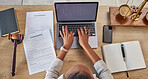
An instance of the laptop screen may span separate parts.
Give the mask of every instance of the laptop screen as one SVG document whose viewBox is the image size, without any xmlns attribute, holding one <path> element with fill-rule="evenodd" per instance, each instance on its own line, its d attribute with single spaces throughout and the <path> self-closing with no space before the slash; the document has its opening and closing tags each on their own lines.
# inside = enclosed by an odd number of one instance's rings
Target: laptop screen
<svg viewBox="0 0 148 79">
<path fill-rule="evenodd" d="M 57 20 L 59 22 L 84 22 L 88 21 L 86 22 L 96 21 L 97 13 L 98 6 L 98 2 L 67 2 L 63 3 L 55 3 L 55 7 Z"/>
</svg>

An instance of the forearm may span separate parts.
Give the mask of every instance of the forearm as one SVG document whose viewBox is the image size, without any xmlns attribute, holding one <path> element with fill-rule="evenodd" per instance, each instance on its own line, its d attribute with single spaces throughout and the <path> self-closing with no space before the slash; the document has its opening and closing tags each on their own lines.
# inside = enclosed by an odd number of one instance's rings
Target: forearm
<svg viewBox="0 0 148 79">
<path fill-rule="evenodd" d="M 83 48 L 86 52 L 87 54 L 90 58 L 94 64 L 98 61 L 101 60 L 101 59 L 90 46 L 89 44 L 85 45 Z"/>
<path fill-rule="evenodd" d="M 94 67 L 98 74 L 99 78 L 100 79 L 113 79 L 113 77 L 110 71 L 107 67 L 103 60 L 99 60 L 101 61 L 97 61 L 94 65 Z"/>
<path fill-rule="evenodd" d="M 62 50 L 61 49 L 57 57 L 52 63 L 48 70 L 45 72 L 47 72 L 45 78 L 46 79 L 57 79 L 58 76 L 62 66 L 63 62 L 64 59 L 67 53 L 68 52 L 66 52 Z M 67 48 L 64 46 L 63 46 L 63 47 Z"/>
<path fill-rule="evenodd" d="M 48 69 L 47 68 L 45 79 L 57 79 L 57 77 L 58 77 L 63 64 L 63 61 L 61 59 L 57 58 L 55 58 Z"/>
<path fill-rule="evenodd" d="M 63 61 L 67 53 L 68 52 L 66 52 L 62 50 L 61 49 L 57 57 L 57 58 L 61 59 Z M 69 50 L 68 47 L 64 46 L 62 47 Z"/>
</svg>

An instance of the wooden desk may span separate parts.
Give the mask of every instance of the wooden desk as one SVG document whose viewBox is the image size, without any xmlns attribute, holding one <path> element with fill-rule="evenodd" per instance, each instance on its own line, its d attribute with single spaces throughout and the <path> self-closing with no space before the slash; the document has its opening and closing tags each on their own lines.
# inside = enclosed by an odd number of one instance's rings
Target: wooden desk
<svg viewBox="0 0 148 79">
<path fill-rule="evenodd" d="M 12 56 L 13 46 L 12 42 L 5 37 L 4 38 L 0 37 L 0 79 L 42 79 L 44 78 L 46 73 L 44 72 L 38 73 L 33 75 L 29 75 L 29 74 L 24 50 L 22 42 L 21 44 L 17 46 L 16 69 L 16 75 L 13 77 L 10 76 L 11 66 Z M 113 42 L 122 42 L 127 41 L 138 40 L 140 41 L 144 56 L 147 65 L 148 67 L 148 28 L 146 27 L 117 27 L 113 28 Z M 70 50 L 66 57 L 65 58 L 62 70 L 61 69 L 61 74 L 64 73 L 71 67 L 78 64 L 82 64 L 88 67 L 94 74 L 95 72 L 92 62 L 91 61 L 85 53 L 85 51 L 81 49 L 70 49 Z M 35 11 L 41 11 L 54 10 L 54 8 L 53 6 L 45 5 L 22 5 L 24 6 L 18 5 L 0 5 L 0 10 L 2 10 L 14 7 L 15 8 L 21 33 L 24 33 L 25 29 L 26 17 L 26 12 Z M 103 25 L 108 25 L 109 23 L 109 15 L 108 10 L 109 12 L 109 7 L 107 6 L 100 6 L 97 18 L 98 45 L 99 47 L 96 49 L 94 49 L 98 55 L 102 57 L 101 50 L 101 46 L 105 44 L 106 43 L 102 43 L 102 33 Z M 130 71 L 129 74 L 131 79 L 147 79 L 148 75 L 148 69 L 141 69 L 143 70 Z M 126 73 L 124 72 L 119 73 L 113 74 L 114 78 L 117 79 L 126 79 Z M 54 26 L 56 30 L 56 26 L 55 11 L 54 13 Z M 56 50 L 56 53 L 60 52 L 58 51 L 60 50 Z"/>
</svg>

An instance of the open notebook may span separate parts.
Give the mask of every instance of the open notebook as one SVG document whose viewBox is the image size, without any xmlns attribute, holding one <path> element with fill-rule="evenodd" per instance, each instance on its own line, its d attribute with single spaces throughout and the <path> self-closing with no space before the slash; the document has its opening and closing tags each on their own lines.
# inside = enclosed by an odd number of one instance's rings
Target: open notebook
<svg viewBox="0 0 148 79">
<path fill-rule="evenodd" d="M 137 69 L 146 68 L 146 67 L 142 51 L 140 45 L 139 41 L 129 41 L 131 42 L 115 43 L 116 44 L 103 45 L 102 48 L 104 58 L 105 62 L 106 63 L 108 68 L 110 69 L 111 73 L 120 72 L 124 71 L 133 70 Z M 123 49 L 122 51 L 121 45 L 123 45 Z M 125 57 L 122 56 L 125 55 Z M 123 53 L 124 51 L 124 55 Z"/>
</svg>

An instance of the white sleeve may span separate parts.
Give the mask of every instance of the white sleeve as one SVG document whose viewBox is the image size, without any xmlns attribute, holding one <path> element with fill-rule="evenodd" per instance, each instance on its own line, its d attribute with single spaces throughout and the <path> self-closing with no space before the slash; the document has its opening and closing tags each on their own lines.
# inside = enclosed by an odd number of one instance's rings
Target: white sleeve
<svg viewBox="0 0 148 79">
<path fill-rule="evenodd" d="M 47 69 L 45 79 L 57 79 L 57 77 L 58 77 L 63 64 L 63 61 L 58 58 L 55 58 L 48 70 Z"/>
<path fill-rule="evenodd" d="M 113 79 L 113 77 L 110 71 L 107 67 L 103 60 L 101 60 L 97 61 L 94 65 L 94 67 L 98 74 L 99 78 L 100 79 Z"/>
</svg>

